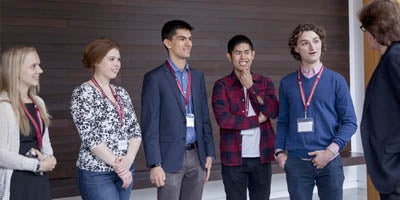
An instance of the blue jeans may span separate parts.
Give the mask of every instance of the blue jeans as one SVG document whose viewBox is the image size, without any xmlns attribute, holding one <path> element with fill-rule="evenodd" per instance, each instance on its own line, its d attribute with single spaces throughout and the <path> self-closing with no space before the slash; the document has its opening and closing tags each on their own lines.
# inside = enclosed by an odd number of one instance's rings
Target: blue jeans
<svg viewBox="0 0 400 200">
<path fill-rule="evenodd" d="M 121 187 L 123 182 L 114 171 L 108 172 L 94 172 L 81 169 L 77 167 L 77 172 L 78 186 L 83 200 L 129 200 L 132 191 L 133 183 L 126 189 Z M 132 163 L 131 171 L 133 176 L 134 170 L 134 166 Z"/>
<path fill-rule="evenodd" d="M 286 179 L 291 200 L 311 200 L 313 191 L 315 185 L 317 185 L 319 198 L 322 200 L 343 200 L 343 187 L 344 177 L 342 161 L 339 155 L 322 169 L 316 169 L 311 161 L 307 161 L 296 158 L 288 158 L 285 164 Z"/>
<path fill-rule="evenodd" d="M 222 174 L 223 182 L 227 200 L 247 200 L 247 190 L 248 188 L 250 200 L 265 200 L 269 199 L 270 195 L 270 191 L 272 171 L 270 163 L 260 164 L 260 158 L 243 158 L 242 161 L 243 162 L 241 166 L 228 166 L 222 165 Z"/>
</svg>

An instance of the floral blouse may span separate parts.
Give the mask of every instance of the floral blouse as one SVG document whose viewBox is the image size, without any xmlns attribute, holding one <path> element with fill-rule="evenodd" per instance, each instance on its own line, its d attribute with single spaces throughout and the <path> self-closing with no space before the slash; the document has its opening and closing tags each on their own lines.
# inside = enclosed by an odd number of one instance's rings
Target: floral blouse
<svg viewBox="0 0 400 200">
<path fill-rule="evenodd" d="M 102 142 L 106 144 L 111 151 L 117 156 L 124 156 L 127 150 L 118 150 L 118 141 L 127 141 L 132 138 L 141 137 L 141 130 L 130 97 L 124 88 L 116 86 L 112 86 L 117 96 L 123 107 L 124 116 L 123 119 L 123 123 L 121 123 L 118 112 L 112 104 L 98 89 L 86 82 L 75 88 L 72 94 L 70 107 L 72 116 L 82 142 L 81 144 L 76 166 L 82 169 L 95 172 L 102 172 L 113 171 L 112 167 L 99 159 L 91 153 L 91 150 Z"/>
</svg>

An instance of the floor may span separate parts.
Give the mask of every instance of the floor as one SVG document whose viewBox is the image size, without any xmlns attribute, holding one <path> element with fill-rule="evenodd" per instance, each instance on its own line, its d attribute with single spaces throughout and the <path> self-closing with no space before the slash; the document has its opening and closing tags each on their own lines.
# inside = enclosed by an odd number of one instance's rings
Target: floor
<svg viewBox="0 0 400 200">
<path fill-rule="evenodd" d="M 223 187 L 222 181 L 211 181 L 206 184 L 204 190 L 203 196 L 203 200 L 225 200 L 225 195 Z M 131 200 L 156 200 L 156 188 L 149 188 L 145 189 L 132 190 Z M 344 195 L 343 200 L 367 200 L 367 190 L 360 188 L 353 188 L 344 190 Z M 276 200 L 289 200 L 289 197 L 277 197 L 282 195 L 271 194 L 271 199 Z M 68 198 L 59 198 L 54 200 L 81 200 L 81 197 L 70 197 Z M 318 196 L 315 192 L 312 200 L 319 200 Z"/>
</svg>

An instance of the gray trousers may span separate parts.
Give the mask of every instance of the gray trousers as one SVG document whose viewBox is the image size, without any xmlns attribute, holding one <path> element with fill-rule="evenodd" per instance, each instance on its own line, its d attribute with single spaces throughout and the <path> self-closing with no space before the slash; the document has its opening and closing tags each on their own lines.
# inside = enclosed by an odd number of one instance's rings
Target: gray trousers
<svg viewBox="0 0 400 200">
<path fill-rule="evenodd" d="M 198 153 L 196 148 L 194 149 L 185 151 L 182 168 L 178 173 L 166 173 L 166 180 L 165 185 L 157 189 L 157 200 L 201 200 L 204 185 L 204 181 L 206 173 L 200 164 Z"/>
</svg>

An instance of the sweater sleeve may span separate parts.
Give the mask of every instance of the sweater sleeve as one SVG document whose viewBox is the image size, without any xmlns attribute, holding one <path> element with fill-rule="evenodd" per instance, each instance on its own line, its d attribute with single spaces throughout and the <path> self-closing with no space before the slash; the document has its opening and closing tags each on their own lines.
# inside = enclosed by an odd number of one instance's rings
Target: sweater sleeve
<svg viewBox="0 0 400 200">
<path fill-rule="evenodd" d="M 336 83 L 335 92 L 336 97 L 335 102 L 335 107 L 337 111 L 340 123 L 340 125 L 332 141 L 333 142 L 339 145 L 340 150 L 344 148 L 344 147 L 351 138 L 352 135 L 356 132 L 357 126 L 357 121 L 355 112 L 350 94 L 349 89 L 344 78 L 342 76 L 338 76 L 340 77 Z"/>
<path fill-rule="evenodd" d="M 35 171 L 39 160 L 33 158 L 29 158 L 21 155 L 18 153 L 19 149 L 19 127 L 15 116 L 10 104 L 7 102 L 0 102 L 0 163 L 0 168 L 14 169 L 18 170 Z"/>
<path fill-rule="evenodd" d="M 284 82 L 282 81 L 281 80 L 279 91 L 279 113 L 277 123 L 277 132 L 275 140 L 275 149 L 279 149 L 286 150 L 285 143 L 289 130 L 289 103 L 287 98 L 286 98 Z"/>
</svg>

